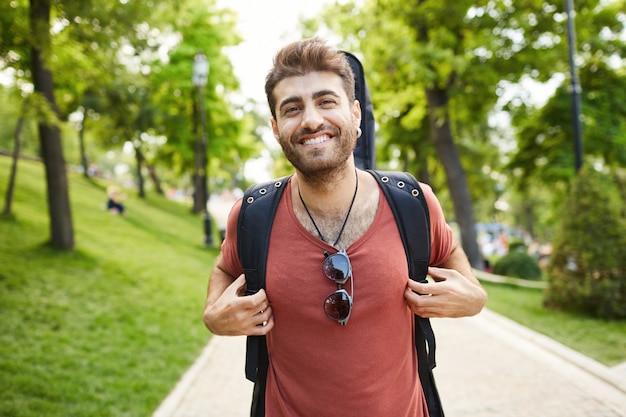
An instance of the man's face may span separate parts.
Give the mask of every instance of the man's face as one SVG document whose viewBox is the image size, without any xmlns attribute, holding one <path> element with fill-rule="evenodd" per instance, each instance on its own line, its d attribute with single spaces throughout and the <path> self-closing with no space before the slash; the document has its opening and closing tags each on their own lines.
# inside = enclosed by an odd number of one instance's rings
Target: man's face
<svg viewBox="0 0 626 417">
<path fill-rule="evenodd" d="M 349 99 L 344 90 L 341 79 L 338 75 L 328 72 L 313 72 L 306 75 L 286 78 L 277 84 L 273 93 L 276 100 L 276 119 L 271 121 L 274 135 L 280 144 L 286 157 L 296 169 L 306 175 L 331 171 L 344 163 L 353 151 L 356 143 L 361 114 L 359 103 Z"/>
</svg>

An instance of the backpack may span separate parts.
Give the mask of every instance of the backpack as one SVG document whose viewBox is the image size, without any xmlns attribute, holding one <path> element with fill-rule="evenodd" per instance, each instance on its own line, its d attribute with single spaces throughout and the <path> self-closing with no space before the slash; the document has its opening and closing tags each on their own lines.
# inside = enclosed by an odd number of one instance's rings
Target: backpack
<svg viewBox="0 0 626 417">
<path fill-rule="evenodd" d="M 409 278 L 425 283 L 430 257 L 430 220 L 427 204 L 418 182 L 411 174 L 404 172 L 387 172 L 368 170 L 377 180 L 391 208 L 402 239 L 409 268 Z M 265 275 L 271 230 L 278 204 L 289 178 L 289 176 L 265 183 L 252 186 L 245 192 L 238 220 L 238 255 L 244 270 L 247 286 L 246 295 L 254 294 L 265 286 Z M 415 342 L 418 359 L 418 372 L 428 407 L 430 417 L 444 417 L 443 410 L 432 372 L 435 366 L 435 337 L 429 320 L 415 315 Z M 268 366 L 268 356 L 265 336 L 247 336 L 245 373 L 248 380 L 255 382 L 251 410 L 251 417 L 263 417 L 265 413 L 265 389 Z"/>
</svg>

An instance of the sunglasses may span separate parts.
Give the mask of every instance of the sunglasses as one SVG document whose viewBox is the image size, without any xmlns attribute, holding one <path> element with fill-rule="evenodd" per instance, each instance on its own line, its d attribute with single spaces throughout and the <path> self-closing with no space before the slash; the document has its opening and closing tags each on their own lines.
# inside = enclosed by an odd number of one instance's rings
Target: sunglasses
<svg viewBox="0 0 626 417">
<path fill-rule="evenodd" d="M 346 325 L 352 309 L 353 299 L 341 286 L 346 283 L 348 279 L 352 278 L 352 269 L 349 258 L 345 250 L 341 249 L 338 253 L 330 255 L 325 251 L 326 258 L 323 263 L 323 272 L 327 278 L 338 284 L 338 290 L 326 297 L 324 304 L 324 312 L 329 318 L 338 322 L 344 326 Z M 351 293 L 354 294 L 353 279 L 351 281 Z"/>
</svg>

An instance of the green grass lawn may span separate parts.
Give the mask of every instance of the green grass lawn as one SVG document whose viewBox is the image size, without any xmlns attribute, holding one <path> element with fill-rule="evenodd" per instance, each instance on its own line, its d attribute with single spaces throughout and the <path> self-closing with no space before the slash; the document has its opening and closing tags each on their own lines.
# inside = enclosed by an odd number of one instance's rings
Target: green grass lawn
<svg viewBox="0 0 626 417">
<path fill-rule="evenodd" d="M 128 216 L 114 216 L 104 210 L 106 182 L 88 180 L 77 174 L 70 174 L 70 189 L 76 244 L 75 251 L 57 251 L 48 247 L 49 229 L 43 166 L 33 161 L 20 161 L 12 218 L 0 218 L 0 417 L 67 417 L 150 416 L 199 354 L 210 337 L 201 320 L 206 284 L 217 250 L 202 249 L 202 223 L 200 217 L 191 215 L 189 208 L 150 193 L 146 200 L 140 200 L 128 189 Z M 608 322 L 545 310 L 541 303 L 541 291 L 496 284 L 484 283 L 489 293 L 489 308 L 524 324 L 608 365 L 613 365 L 626 360 L 626 322 Z M 0 195 L 4 203 L 10 159 L 0 156 Z"/>
<path fill-rule="evenodd" d="M 50 236 L 43 165 L 23 160 L 19 162 L 18 181 L 11 218 L 0 217 L 0 416 L 12 417 L 39 416 L 150 416 L 182 374 L 195 360 L 210 337 L 201 320 L 208 275 L 217 251 L 202 248 L 202 220 L 190 214 L 190 209 L 151 193 L 144 202 L 127 189 L 128 216 L 114 216 L 101 208 L 106 201 L 106 182 L 88 180 L 77 174 L 70 174 L 70 191 L 76 246 L 75 251 L 56 251 L 45 245 Z M 8 181 L 10 158 L 0 156 L 0 193 L 3 205 Z"/>
</svg>

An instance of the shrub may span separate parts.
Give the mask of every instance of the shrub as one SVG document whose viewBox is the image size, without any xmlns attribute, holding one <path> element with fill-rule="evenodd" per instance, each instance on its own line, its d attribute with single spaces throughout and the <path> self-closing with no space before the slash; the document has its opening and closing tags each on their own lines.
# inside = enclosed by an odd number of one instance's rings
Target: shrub
<svg viewBox="0 0 626 417">
<path fill-rule="evenodd" d="M 541 271 L 537 259 L 523 251 L 516 249 L 510 251 L 496 262 L 493 269 L 494 274 L 533 280 L 537 280 L 541 278 Z"/>
<path fill-rule="evenodd" d="M 568 310 L 581 312 L 603 318 L 626 318 L 626 226 L 621 210 L 621 202 L 609 179 L 594 170 L 584 167 L 573 180 L 565 200 L 561 218 L 561 223 L 553 244 L 553 252 L 549 268 L 549 287 L 544 298 L 546 305 Z"/>
<path fill-rule="evenodd" d="M 527 251 L 528 248 L 526 244 L 522 241 L 518 239 L 514 239 L 509 242 L 508 249 L 508 251 L 511 252 L 517 251 L 518 252 L 522 251 L 523 252 Z"/>
</svg>

